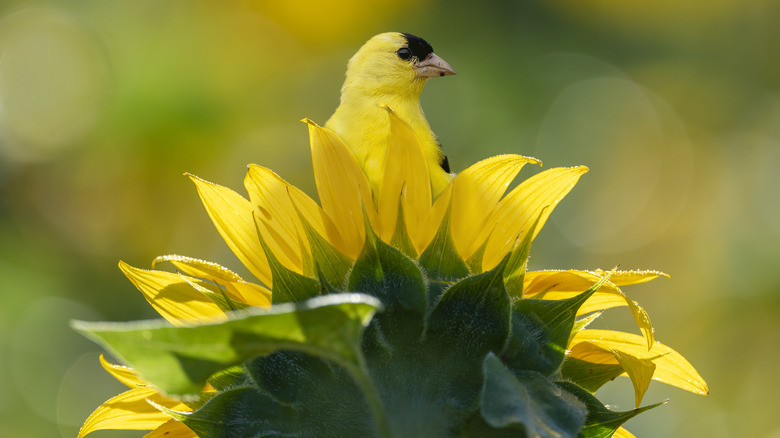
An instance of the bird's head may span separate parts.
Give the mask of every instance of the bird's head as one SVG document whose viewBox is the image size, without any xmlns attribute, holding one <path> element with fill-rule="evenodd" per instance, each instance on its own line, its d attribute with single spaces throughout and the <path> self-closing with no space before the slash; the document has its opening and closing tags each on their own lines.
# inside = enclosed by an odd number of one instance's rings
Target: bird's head
<svg viewBox="0 0 780 438">
<path fill-rule="evenodd" d="M 421 38 L 407 33 L 391 32 L 377 35 L 368 40 L 349 61 L 344 85 L 342 92 L 354 91 L 364 94 L 393 94 L 419 96 L 425 83 L 428 78 L 452 75 L 456 73 L 449 64 L 434 53 L 430 44 Z"/>
</svg>

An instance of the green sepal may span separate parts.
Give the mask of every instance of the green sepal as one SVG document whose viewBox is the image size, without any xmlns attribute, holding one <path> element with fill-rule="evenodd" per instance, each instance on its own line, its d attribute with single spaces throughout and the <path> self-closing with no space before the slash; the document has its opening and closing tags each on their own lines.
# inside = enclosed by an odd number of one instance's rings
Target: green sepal
<svg viewBox="0 0 780 438">
<path fill-rule="evenodd" d="M 278 304 L 290 302 L 301 302 L 313 297 L 320 295 L 320 285 L 315 279 L 302 275 L 287 268 L 280 262 L 272 250 L 268 247 L 267 243 L 260 232 L 259 227 L 256 222 L 257 236 L 259 241 L 263 249 L 271 271 L 272 277 L 272 304 Z"/>
<path fill-rule="evenodd" d="M 223 391 L 230 387 L 242 386 L 247 384 L 248 376 L 245 367 L 238 365 L 223 370 L 216 373 L 209 378 L 207 382 L 218 391 Z"/>
<path fill-rule="evenodd" d="M 463 362 L 468 358 L 482 357 L 490 351 L 499 352 L 503 349 L 509 335 L 511 306 L 509 297 L 506 292 L 503 281 L 503 270 L 506 265 L 507 257 L 493 270 L 463 279 L 444 291 L 432 310 L 428 319 L 425 343 L 432 349 L 431 355 L 441 354 L 445 357 L 453 356 L 459 358 L 457 362 Z"/>
<path fill-rule="evenodd" d="M 353 267 L 347 280 L 347 291 L 353 291 L 370 294 L 380 299 L 386 308 L 384 314 L 389 314 L 397 312 L 409 312 L 418 314 L 422 317 L 428 309 L 425 280 L 422 272 L 416 264 L 399 250 L 388 245 L 381 240 L 371 228 L 367 228 L 364 247 Z"/>
<path fill-rule="evenodd" d="M 318 357 L 295 351 L 278 351 L 268 355 L 258 357 L 246 363 L 245 366 L 254 383 L 264 391 L 272 396 L 279 403 L 290 406 L 310 402 L 312 395 L 317 394 L 315 398 L 323 396 L 321 388 L 333 386 L 331 382 L 336 374 L 336 367 Z"/>
<path fill-rule="evenodd" d="M 305 216 L 300 211 L 296 205 L 295 207 L 308 239 L 315 270 L 321 270 L 324 278 L 337 289 L 343 286 L 345 278 L 353 263 L 349 258 L 334 247 L 313 228 Z"/>
<path fill-rule="evenodd" d="M 603 314 L 604 310 L 593 313 L 575 321 L 571 330 L 567 344 L 568 346 L 576 335 L 578 333 L 598 318 Z"/>
<path fill-rule="evenodd" d="M 218 323 L 175 327 L 163 320 L 122 323 L 92 323 L 73 321 L 73 328 L 101 345 L 167 394 L 191 399 L 199 393 L 209 377 L 215 373 L 260 355 L 268 354 L 281 349 L 302 351 L 331 360 L 356 370 L 362 360 L 360 345 L 363 328 L 382 305 L 376 298 L 362 294 L 339 294 L 314 298 L 302 303 L 274 305 L 270 310 L 254 308 L 234 313 L 229 321 Z"/>
<path fill-rule="evenodd" d="M 405 224 L 405 219 L 403 207 L 403 203 L 401 199 L 403 193 L 403 189 L 399 197 L 397 218 L 396 225 L 390 244 L 394 248 L 396 248 L 409 258 L 415 259 L 417 256 L 416 250 L 408 234 L 407 228 Z"/>
<path fill-rule="evenodd" d="M 273 432 L 279 432 L 280 423 L 269 419 L 289 414 L 290 408 L 276 403 L 274 399 L 256 387 L 248 386 L 229 389 L 219 393 L 193 413 L 173 412 L 169 410 L 163 411 L 183 423 L 200 437 L 227 438 L 258 437 L 279 436 Z"/>
<path fill-rule="evenodd" d="M 317 277 L 319 281 L 320 290 L 320 294 L 323 295 L 343 293 L 345 290 L 335 288 L 325 277 L 324 273 L 322 271 L 318 266 L 316 270 Z"/>
<path fill-rule="evenodd" d="M 271 397 L 254 386 L 236 388 L 221 392 L 192 414 L 180 414 L 174 416 L 199 436 L 203 437 L 226 438 L 259 437 L 274 436 L 273 431 L 278 428 L 278 424 L 267 419 L 286 414 L 290 409 L 278 404 Z"/>
<path fill-rule="evenodd" d="M 548 207 L 544 207 L 531 227 L 525 234 L 523 239 L 518 247 L 512 251 L 507 267 L 504 274 L 505 278 L 504 280 L 508 292 L 511 297 L 522 298 L 524 286 L 524 277 L 526 270 L 531 244 L 534 238 L 535 231 L 539 223 L 542 216 Z"/>
<path fill-rule="evenodd" d="M 620 364 L 599 364 L 586 361 L 571 357 L 567 357 L 564 361 L 561 370 L 561 376 L 565 379 L 570 380 L 588 391 L 593 393 L 606 383 L 625 373 L 625 371 Z"/>
<path fill-rule="evenodd" d="M 520 299 L 512 303 L 512 324 L 511 335 L 506 349 L 501 357 L 509 368 L 516 371 L 531 370 L 539 372 L 545 375 L 551 375 L 561 366 L 575 321 L 577 312 L 583 303 L 608 279 L 608 275 L 584 292 L 572 298 L 561 300 Z"/>
<path fill-rule="evenodd" d="M 412 260 L 398 250 L 384 243 L 371 228 L 367 226 L 364 247 L 349 275 L 347 282 L 347 291 L 366 293 L 376 297 L 384 304 L 385 310 L 375 318 L 366 336 L 364 344 L 369 340 L 382 343 L 386 347 L 394 343 L 417 342 L 422 334 L 424 318 L 428 309 L 426 286 L 422 271 Z M 369 351 L 374 351 L 369 345 L 365 345 Z"/>
<path fill-rule="evenodd" d="M 428 278 L 432 280 L 447 281 L 447 282 L 456 281 L 466 277 L 470 274 L 469 268 L 458 253 L 451 235 L 450 224 L 450 209 L 449 206 L 433 239 L 426 249 L 421 254 L 419 260 L 420 265 L 425 271 Z"/>
<path fill-rule="evenodd" d="M 556 382 L 557 386 L 577 397 L 588 408 L 588 414 L 585 425 L 582 431 L 582 438 L 608 438 L 612 436 L 618 428 L 628 420 L 641 413 L 659 406 L 666 403 L 666 401 L 624 412 L 609 411 L 600 401 L 586 390 L 573 383 L 563 381 L 561 382 Z"/>
<path fill-rule="evenodd" d="M 472 273 L 478 273 L 482 271 L 482 265 L 484 256 L 490 237 L 489 235 L 472 255 L 466 260 L 466 263 Z"/>
<path fill-rule="evenodd" d="M 588 411 L 585 405 L 578 398 L 557 386 L 545 376 L 533 371 L 512 372 L 491 352 L 485 358 L 483 364 L 484 378 L 480 401 L 480 412 L 486 423 L 496 429 L 524 427 L 525 436 L 542 438 L 575 437 L 584 425 Z"/>
</svg>

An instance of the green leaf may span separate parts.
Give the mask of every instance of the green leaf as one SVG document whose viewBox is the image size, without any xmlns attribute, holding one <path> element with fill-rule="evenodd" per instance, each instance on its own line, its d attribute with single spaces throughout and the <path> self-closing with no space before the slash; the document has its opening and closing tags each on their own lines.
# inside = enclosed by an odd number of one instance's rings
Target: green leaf
<svg viewBox="0 0 780 438">
<path fill-rule="evenodd" d="M 334 247 L 313 228 L 306 218 L 300 211 L 297 206 L 295 206 L 304 229 L 311 248 L 311 252 L 315 269 L 320 269 L 324 277 L 331 285 L 337 288 L 341 288 L 344 283 L 346 275 L 354 263 L 346 256 Z"/>
<path fill-rule="evenodd" d="M 495 355 L 491 353 L 486 356 L 483 364 L 484 380 L 481 394 L 480 411 L 486 423 L 495 428 L 525 426 L 525 436 L 542 438 L 575 437 L 585 423 L 587 412 L 585 405 L 576 397 L 562 390 L 542 374 L 531 371 L 511 372 Z"/>
<path fill-rule="evenodd" d="M 219 371 L 208 379 L 208 383 L 218 391 L 222 391 L 230 387 L 241 386 L 246 385 L 248 377 L 246 370 L 243 366 L 238 365 Z"/>
<path fill-rule="evenodd" d="M 561 300 L 551 300 L 523 299 L 515 301 L 512 306 L 512 326 L 510 339 L 502 357 L 510 368 L 517 371 L 526 370 L 533 370 L 549 376 L 561 366 L 573 327 L 578 309 L 608 279 L 607 275 L 588 290 L 572 298 Z"/>
<path fill-rule="evenodd" d="M 382 305 L 376 298 L 360 294 L 339 294 L 314 298 L 299 304 L 285 304 L 273 306 L 270 310 L 254 309 L 237 312 L 226 322 L 185 327 L 173 327 L 161 320 L 124 323 L 92 323 L 73 321 L 73 327 L 104 347 L 134 369 L 145 379 L 172 396 L 197 395 L 209 377 L 215 373 L 255 357 L 283 349 L 301 351 L 328 359 L 354 370 L 361 362 L 360 343 L 363 328 Z"/>
<path fill-rule="evenodd" d="M 643 412 L 666 403 L 666 401 L 625 412 L 617 412 L 608 410 L 597 398 L 584 389 L 571 382 L 555 382 L 559 387 L 572 394 L 585 404 L 588 410 L 588 414 L 585 425 L 582 431 L 584 438 L 610 438 L 618 428 L 627 421 L 637 415 Z"/>
<path fill-rule="evenodd" d="M 592 393 L 608 382 L 613 380 L 625 372 L 622 366 L 618 364 L 598 364 L 581 360 L 576 358 L 566 357 L 561 368 L 561 373 L 562 377 L 575 383 Z"/>
<path fill-rule="evenodd" d="M 252 383 L 257 386 L 231 388 L 219 394 L 197 411 L 177 417 L 201 436 L 243 437 L 248 436 L 315 436 L 319 437 L 370 436 L 374 435 L 371 413 L 358 386 L 347 372 L 327 361 L 304 353 L 291 351 L 280 351 L 256 358 L 246 364 Z"/>
<path fill-rule="evenodd" d="M 432 241 L 420 256 L 419 263 L 426 273 L 428 278 L 441 281 L 457 281 L 469 275 L 469 268 L 461 258 L 456 249 L 451 235 L 450 224 L 450 210 L 449 207 L 442 220 L 438 230 Z"/>
</svg>

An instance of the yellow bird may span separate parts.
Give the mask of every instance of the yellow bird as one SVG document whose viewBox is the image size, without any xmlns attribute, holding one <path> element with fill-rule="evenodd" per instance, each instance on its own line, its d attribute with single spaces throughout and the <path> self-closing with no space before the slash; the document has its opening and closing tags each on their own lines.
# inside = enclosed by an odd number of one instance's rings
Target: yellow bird
<svg viewBox="0 0 780 438">
<path fill-rule="evenodd" d="M 367 41 L 349 61 L 345 81 L 341 90 L 340 104 L 325 126 L 337 133 L 352 150 L 375 190 L 380 181 L 389 138 L 390 127 L 387 112 L 378 105 L 388 105 L 412 128 L 427 160 L 433 196 L 438 195 L 452 179 L 447 158 L 441 150 L 441 145 L 427 122 L 420 104 L 420 95 L 429 78 L 456 74 L 451 66 L 433 52 L 431 45 L 422 38 L 406 33 L 391 32 L 377 35 Z"/>
</svg>

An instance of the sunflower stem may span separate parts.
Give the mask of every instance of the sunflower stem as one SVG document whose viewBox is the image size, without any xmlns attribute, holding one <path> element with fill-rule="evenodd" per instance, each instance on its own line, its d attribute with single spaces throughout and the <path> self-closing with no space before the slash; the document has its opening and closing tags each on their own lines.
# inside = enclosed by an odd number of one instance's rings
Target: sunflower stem
<svg viewBox="0 0 780 438">
<path fill-rule="evenodd" d="M 350 364 L 347 368 L 363 391 L 372 413 L 375 423 L 378 438 L 392 438 L 390 424 L 385 414 L 384 406 L 376 388 L 370 377 L 365 361 L 361 352 L 357 350 L 357 366 Z"/>
</svg>

